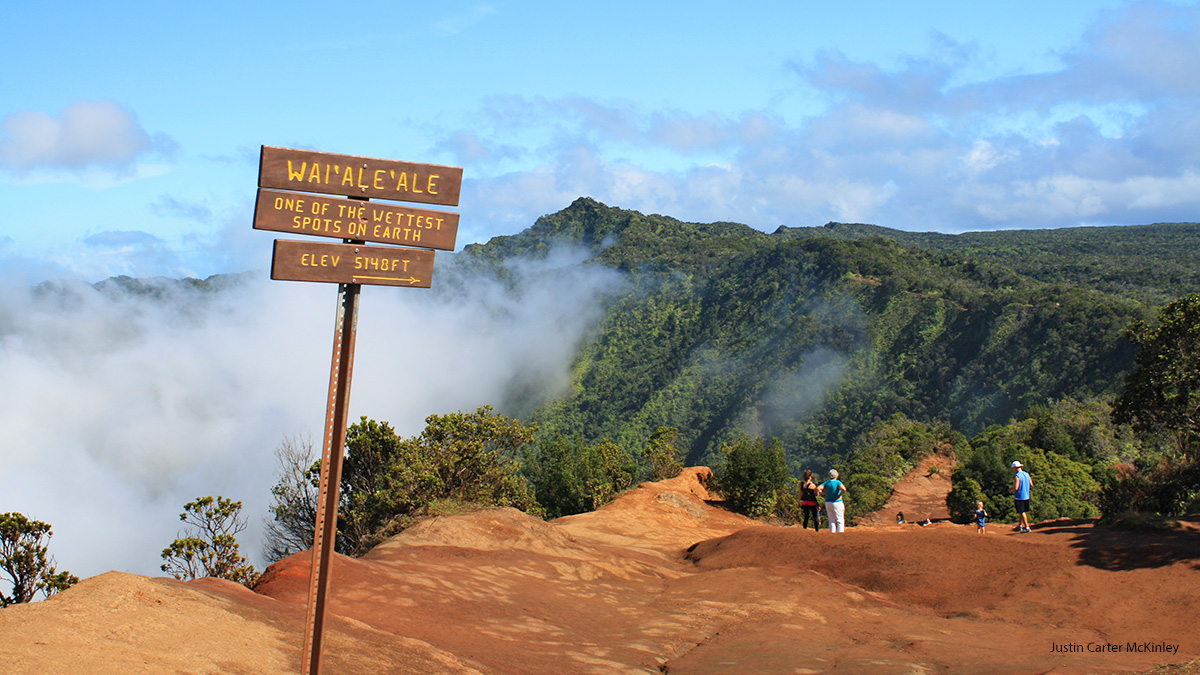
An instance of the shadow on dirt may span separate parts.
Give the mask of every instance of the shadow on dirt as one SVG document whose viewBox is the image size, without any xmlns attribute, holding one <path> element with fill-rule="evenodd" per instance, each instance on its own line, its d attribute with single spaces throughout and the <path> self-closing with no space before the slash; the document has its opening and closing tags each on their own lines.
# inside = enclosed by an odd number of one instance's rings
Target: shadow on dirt
<svg viewBox="0 0 1200 675">
<path fill-rule="evenodd" d="M 1141 530 L 1095 525 L 1092 521 L 1074 520 L 1039 524 L 1034 531 L 1050 534 L 1066 533 L 1073 536 L 1072 547 L 1080 550 L 1080 564 L 1111 571 L 1157 568 L 1183 562 L 1192 562 L 1192 568 L 1200 571 L 1200 531 L 1192 528 L 1169 530 L 1148 529 Z"/>
</svg>

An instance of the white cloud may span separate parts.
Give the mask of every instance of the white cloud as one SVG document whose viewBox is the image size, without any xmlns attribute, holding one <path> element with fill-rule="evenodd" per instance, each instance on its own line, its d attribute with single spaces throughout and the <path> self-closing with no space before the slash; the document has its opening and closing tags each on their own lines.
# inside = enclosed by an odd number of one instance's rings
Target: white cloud
<svg viewBox="0 0 1200 675">
<path fill-rule="evenodd" d="M 0 166 L 21 176 L 31 171 L 77 171 L 101 168 L 127 176 L 136 169 L 136 162 L 154 155 L 168 155 L 174 150 L 174 143 L 167 137 L 160 135 L 153 136 L 141 127 L 131 112 L 112 101 L 79 101 L 67 106 L 57 118 L 41 111 L 21 111 L 7 115 L 0 122 Z"/>
<path fill-rule="evenodd" d="M 146 574 L 157 573 L 160 551 L 176 537 L 183 504 L 201 495 L 218 494 L 244 501 L 251 528 L 242 538 L 243 552 L 258 558 L 259 531 L 275 480 L 273 450 L 286 435 L 321 438 L 336 298 L 335 285 L 269 282 L 265 275 L 243 287 L 215 295 L 166 289 L 168 301 L 98 291 L 82 282 L 34 289 L 14 281 L 0 283 L 0 457 L 6 488 L 0 491 L 0 512 L 19 511 L 55 527 L 50 547 L 61 568 L 88 576 L 114 569 Z M 607 294 L 622 287 L 621 277 L 607 269 L 573 265 L 582 254 L 563 249 L 540 261 L 513 262 L 507 286 L 489 277 L 458 272 L 451 258 L 439 254 L 432 291 L 371 287 L 363 289 L 350 415 L 390 421 L 401 434 L 418 433 L 428 415 L 492 405 L 507 414 L 565 386 L 574 345 L 591 329 Z"/>
</svg>

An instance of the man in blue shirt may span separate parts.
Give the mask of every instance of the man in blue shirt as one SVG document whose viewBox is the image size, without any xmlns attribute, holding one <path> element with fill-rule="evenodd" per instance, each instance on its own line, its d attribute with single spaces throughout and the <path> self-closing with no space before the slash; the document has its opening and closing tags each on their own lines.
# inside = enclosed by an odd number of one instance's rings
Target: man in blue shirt
<svg viewBox="0 0 1200 675">
<path fill-rule="evenodd" d="M 1032 485 L 1031 475 L 1024 471 L 1022 463 L 1014 460 L 1010 466 L 1015 470 L 1014 488 L 1010 491 L 1014 494 L 1015 508 L 1018 515 L 1018 521 L 1017 532 L 1026 533 L 1031 531 L 1028 520 Z"/>
</svg>

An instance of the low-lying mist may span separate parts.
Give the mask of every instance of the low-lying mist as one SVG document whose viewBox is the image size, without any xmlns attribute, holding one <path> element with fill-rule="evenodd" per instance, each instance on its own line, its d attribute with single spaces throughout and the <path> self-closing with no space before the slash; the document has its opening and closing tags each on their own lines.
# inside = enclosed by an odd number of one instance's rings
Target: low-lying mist
<svg viewBox="0 0 1200 675">
<path fill-rule="evenodd" d="M 54 526 L 50 549 L 59 566 L 83 577 L 114 570 L 157 576 L 161 550 L 179 535 L 182 506 L 198 496 L 219 494 L 242 501 L 249 528 L 239 538 L 244 553 L 261 568 L 261 531 L 275 480 L 274 450 L 286 436 L 309 436 L 320 450 L 337 302 L 336 285 L 269 281 L 265 271 L 217 292 L 168 281 L 148 281 L 159 296 L 133 294 L 110 282 L 100 289 L 82 282 L 57 282 L 32 288 L 18 281 L 0 282 L 0 453 L 2 457 L 0 512 L 18 511 Z M 452 255 L 438 254 L 433 290 L 365 286 L 361 298 L 350 410 L 351 422 L 363 415 L 390 422 L 402 436 L 420 432 L 426 416 L 491 405 L 504 414 L 518 415 L 565 388 L 574 351 L 600 317 L 605 299 L 625 286 L 618 272 L 586 263 L 585 253 L 561 248 L 544 259 L 509 263 L 502 274 L 465 270 Z"/>
</svg>

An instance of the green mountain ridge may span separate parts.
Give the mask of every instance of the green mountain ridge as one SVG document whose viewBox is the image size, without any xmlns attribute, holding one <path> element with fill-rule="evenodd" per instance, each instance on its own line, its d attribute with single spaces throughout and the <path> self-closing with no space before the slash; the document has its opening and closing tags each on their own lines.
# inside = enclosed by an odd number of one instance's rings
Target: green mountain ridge
<svg viewBox="0 0 1200 675">
<path fill-rule="evenodd" d="M 564 210 L 541 218 L 525 232 L 466 247 L 463 255 L 483 263 L 540 255 L 565 242 L 591 250 L 595 263 L 624 271 L 631 280 L 630 290 L 612 300 L 594 338 L 579 349 L 568 395 L 541 405 L 532 415 L 544 434 L 578 435 L 589 440 L 610 439 L 633 450 L 659 426 L 676 426 L 690 463 L 713 462 L 719 445 L 741 435 L 779 436 L 795 466 L 846 452 L 871 425 L 898 412 L 915 419 L 943 419 L 970 435 L 1046 400 L 1112 395 L 1118 391 L 1135 354 L 1123 331 L 1133 319 L 1150 320 L 1155 307 L 1187 291 L 1199 270 L 1200 225 L 1189 223 L 1126 227 L 960 234 L 908 233 L 872 225 L 832 223 L 820 228 L 781 228 L 769 234 L 735 223 L 698 224 L 616 208 L 582 197 Z"/>
</svg>

